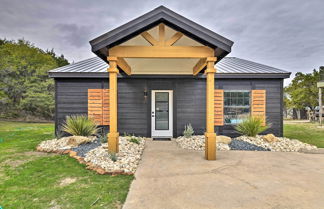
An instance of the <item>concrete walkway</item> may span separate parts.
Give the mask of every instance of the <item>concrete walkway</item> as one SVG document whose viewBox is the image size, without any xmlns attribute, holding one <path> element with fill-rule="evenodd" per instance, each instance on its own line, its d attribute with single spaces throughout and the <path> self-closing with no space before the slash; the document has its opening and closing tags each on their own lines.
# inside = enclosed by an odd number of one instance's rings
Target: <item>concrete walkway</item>
<svg viewBox="0 0 324 209">
<path fill-rule="evenodd" d="M 216 161 L 205 161 L 202 152 L 179 149 L 173 141 L 148 141 L 143 154 L 143 158 L 135 175 L 136 179 L 132 183 L 127 199 L 124 205 L 124 209 L 164 208 L 168 209 L 179 208 L 215 208 L 219 209 L 228 208 L 242 209 L 240 208 L 257 209 L 269 208 L 276 209 L 291 209 L 308 208 L 317 209 L 324 208 L 324 154 L 287 153 L 279 152 L 230 151 L 218 152 Z"/>
</svg>

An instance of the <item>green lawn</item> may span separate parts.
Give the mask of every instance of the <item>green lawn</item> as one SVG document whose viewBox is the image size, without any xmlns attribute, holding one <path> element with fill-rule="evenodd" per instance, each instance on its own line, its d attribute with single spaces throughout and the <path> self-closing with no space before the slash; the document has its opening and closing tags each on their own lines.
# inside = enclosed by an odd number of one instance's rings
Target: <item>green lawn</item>
<svg viewBox="0 0 324 209">
<path fill-rule="evenodd" d="M 34 152 L 36 145 L 41 141 L 53 138 L 54 124 L 7 122 L 0 122 L 0 205 L 3 209 L 20 208 L 33 208 L 31 209 L 56 207 L 67 208 L 119 208 L 125 200 L 132 180 L 134 176 L 117 176 L 99 175 L 91 171 L 87 170 L 75 160 L 65 155 L 61 155 L 41 153 Z M 62 184 L 62 180 L 67 180 L 72 178 L 75 182 L 66 185 Z"/>
<path fill-rule="evenodd" d="M 318 124 L 316 123 L 303 123 L 299 124 L 297 123 L 295 124 L 284 124 L 284 136 L 288 138 L 295 139 L 297 139 L 303 142 L 311 144 L 318 146 L 316 147 L 324 148 L 324 128 L 318 128 Z"/>
</svg>

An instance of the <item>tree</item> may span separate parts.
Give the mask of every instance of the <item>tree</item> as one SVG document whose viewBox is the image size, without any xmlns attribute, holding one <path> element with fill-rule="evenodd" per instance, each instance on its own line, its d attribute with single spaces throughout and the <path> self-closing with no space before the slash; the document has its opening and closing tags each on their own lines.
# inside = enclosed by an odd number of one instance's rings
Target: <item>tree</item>
<svg viewBox="0 0 324 209">
<path fill-rule="evenodd" d="M 296 73 L 294 78 L 287 88 L 285 88 L 285 94 L 286 92 L 289 96 L 285 97 L 285 105 L 290 108 L 295 108 L 300 113 L 300 109 L 301 110 L 307 107 L 311 109 L 312 110 L 314 110 L 317 105 L 318 107 L 318 92 L 317 83 L 320 79 L 320 75 L 318 70 L 314 69 L 312 73 L 306 73 L 306 74 L 299 72 Z M 300 114 L 299 114 L 298 118 L 300 118 Z"/>
<path fill-rule="evenodd" d="M 55 60 L 59 68 L 60 67 L 70 64 L 69 63 L 65 58 L 63 54 L 62 54 L 59 56 L 56 55 L 54 51 L 54 49 L 50 49 L 52 50 L 46 50 L 46 53 L 52 56 Z"/>
<path fill-rule="evenodd" d="M 38 48 L 29 42 L 24 40 L 13 41 L 1 40 L 0 43 L 0 117 L 21 117 L 29 115 L 49 119 L 53 118 L 54 102 L 54 81 L 48 77 L 48 71 L 52 69 L 69 63 L 62 54 L 60 57 L 56 56 L 53 49 L 49 53 Z"/>
</svg>

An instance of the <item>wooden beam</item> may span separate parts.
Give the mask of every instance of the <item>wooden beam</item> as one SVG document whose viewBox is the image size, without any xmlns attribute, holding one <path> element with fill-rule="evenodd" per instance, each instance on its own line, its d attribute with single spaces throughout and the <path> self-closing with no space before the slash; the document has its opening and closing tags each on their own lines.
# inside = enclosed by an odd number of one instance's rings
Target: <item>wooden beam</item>
<svg viewBox="0 0 324 209">
<path fill-rule="evenodd" d="M 109 56 L 112 56 L 126 58 L 203 58 L 207 57 L 214 56 L 214 50 L 206 46 L 115 46 L 109 50 Z"/>
<path fill-rule="evenodd" d="M 193 68 L 193 75 L 197 75 L 205 66 L 206 68 L 207 63 L 207 59 L 205 58 L 203 58 L 199 60 Z"/>
<path fill-rule="evenodd" d="M 108 57 L 109 65 L 108 71 L 109 73 L 109 93 L 110 91 L 109 99 L 109 103 L 110 111 L 109 118 L 110 126 L 109 124 L 108 143 L 108 148 L 109 152 L 116 153 L 119 151 L 119 134 L 117 131 L 118 118 L 117 113 L 118 108 L 117 105 L 117 75 L 119 72 L 117 68 L 117 57 Z"/>
<path fill-rule="evenodd" d="M 179 40 L 183 35 L 181 32 L 178 32 L 174 34 L 170 39 L 165 42 L 166 47 L 167 46 L 171 46 Z"/>
<path fill-rule="evenodd" d="M 156 40 L 155 39 L 151 34 L 147 32 L 143 32 L 142 34 L 141 32 L 141 36 L 153 46 L 156 45 L 158 45 L 159 42 Z"/>
<path fill-rule="evenodd" d="M 215 78 L 214 76 L 216 71 L 214 67 L 214 66 L 216 59 L 215 57 L 208 57 L 207 59 L 206 80 L 206 123 L 205 144 L 205 156 L 207 160 L 216 160 L 216 135 L 214 129 L 214 93 L 215 91 L 214 86 Z"/>
<path fill-rule="evenodd" d="M 161 46 L 165 45 L 165 26 L 162 22 L 160 25 L 159 23 L 159 45 Z"/>
<path fill-rule="evenodd" d="M 131 68 L 128 64 L 124 58 L 122 58 L 118 57 L 117 60 L 117 64 L 127 75 L 131 75 Z"/>
</svg>

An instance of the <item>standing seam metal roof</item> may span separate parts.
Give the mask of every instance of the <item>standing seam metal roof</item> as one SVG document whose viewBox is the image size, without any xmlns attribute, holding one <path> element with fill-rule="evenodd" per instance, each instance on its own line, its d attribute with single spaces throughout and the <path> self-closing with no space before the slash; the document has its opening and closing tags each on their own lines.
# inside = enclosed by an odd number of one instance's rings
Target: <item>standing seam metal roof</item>
<svg viewBox="0 0 324 209">
<path fill-rule="evenodd" d="M 217 74 L 291 74 L 287 71 L 286 71 L 265 65 L 246 60 L 234 57 L 225 57 L 220 61 L 216 64 Z M 50 75 L 57 73 L 107 73 L 108 64 L 98 57 L 94 57 L 88 59 L 58 68 L 49 71 Z"/>
</svg>

